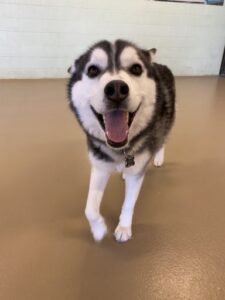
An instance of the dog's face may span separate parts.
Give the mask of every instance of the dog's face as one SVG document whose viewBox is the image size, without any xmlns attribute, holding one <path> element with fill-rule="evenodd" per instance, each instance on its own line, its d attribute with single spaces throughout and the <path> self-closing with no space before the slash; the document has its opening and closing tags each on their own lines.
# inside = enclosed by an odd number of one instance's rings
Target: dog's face
<svg viewBox="0 0 225 300">
<path fill-rule="evenodd" d="M 72 75 L 69 85 L 70 102 L 75 110 L 81 124 L 87 133 L 101 140 L 106 141 L 109 146 L 115 149 L 120 149 L 126 146 L 132 138 L 136 136 L 150 121 L 154 110 L 154 106 L 156 99 L 156 91 L 155 82 L 151 76 L 151 71 L 152 57 L 156 50 L 154 49 L 147 51 L 138 48 L 134 45 L 125 41 L 119 40 L 112 44 L 106 41 L 99 42 L 78 58 L 69 70 Z"/>
</svg>

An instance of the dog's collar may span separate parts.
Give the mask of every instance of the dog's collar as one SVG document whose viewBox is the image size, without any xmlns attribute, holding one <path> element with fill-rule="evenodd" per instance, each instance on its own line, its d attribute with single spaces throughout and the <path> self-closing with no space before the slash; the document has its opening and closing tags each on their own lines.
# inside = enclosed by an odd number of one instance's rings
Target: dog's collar
<svg viewBox="0 0 225 300">
<path fill-rule="evenodd" d="M 132 150 L 130 154 L 124 149 L 123 151 L 125 162 L 125 167 L 128 168 L 135 165 L 135 160 L 134 153 Z"/>
<path fill-rule="evenodd" d="M 134 151 L 132 149 L 128 151 L 128 149 L 124 149 L 123 152 L 125 163 L 125 167 L 128 168 L 135 165 L 135 160 Z M 95 140 L 96 141 L 101 144 L 105 144 L 107 146 L 105 142 L 89 134 L 87 134 L 88 137 Z"/>
</svg>

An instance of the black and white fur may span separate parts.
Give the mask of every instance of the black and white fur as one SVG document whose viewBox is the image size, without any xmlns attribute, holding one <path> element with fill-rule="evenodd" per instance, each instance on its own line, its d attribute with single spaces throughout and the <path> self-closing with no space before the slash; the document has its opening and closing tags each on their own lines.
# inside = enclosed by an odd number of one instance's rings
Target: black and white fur
<svg viewBox="0 0 225 300">
<path fill-rule="evenodd" d="M 130 239 L 132 235 L 132 220 L 134 208 L 144 178 L 147 165 L 152 159 L 155 166 L 162 166 L 164 159 L 164 144 L 175 119 L 175 87 L 174 78 L 170 70 L 165 66 L 153 62 L 153 57 L 157 49 L 145 50 L 141 49 L 132 43 L 122 40 L 118 40 L 113 43 L 102 41 L 94 45 L 76 60 L 69 70 L 71 77 L 68 84 L 68 90 L 70 106 L 77 118 L 87 137 L 88 152 L 92 167 L 88 197 L 85 211 L 94 239 L 98 241 L 102 240 L 107 232 L 107 226 L 100 212 L 100 205 L 106 185 L 111 173 L 115 171 L 121 172 L 125 180 L 126 188 L 125 198 L 120 215 L 119 222 L 114 234 L 117 241 L 124 242 Z M 120 147 L 114 147 L 108 144 L 105 132 L 96 114 L 101 115 L 112 109 L 123 109 L 130 113 L 136 113 L 130 127 L 126 144 Z M 129 86 L 129 94 L 120 106 L 113 107 L 113 103 L 108 100 L 104 92 L 106 85 L 113 80 L 121 80 Z M 135 165 L 125 168 L 125 154 L 134 155 Z M 97 66 L 100 73 L 95 78 L 91 78 L 87 75 L 90 66 Z M 131 73 L 132 66 L 138 64 L 142 71 L 138 76 Z"/>
</svg>

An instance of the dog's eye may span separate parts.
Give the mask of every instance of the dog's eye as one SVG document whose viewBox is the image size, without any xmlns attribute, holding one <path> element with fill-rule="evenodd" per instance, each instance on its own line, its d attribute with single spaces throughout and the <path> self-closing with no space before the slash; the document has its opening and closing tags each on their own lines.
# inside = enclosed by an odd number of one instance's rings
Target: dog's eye
<svg viewBox="0 0 225 300">
<path fill-rule="evenodd" d="M 93 65 L 89 66 L 89 67 L 87 71 L 87 74 L 89 78 L 94 78 L 98 76 L 101 72 L 101 71 L 98 66 L 94 65 Z"/>
<path fill-rule="evenodd" d="M 143 70 L 141 65 L 139 64 L 133 64 L 130 68 L 129 70 L 131 74 L 132 74 L 136 76 L 140 76 L 142 74 Z"/>
</svg>

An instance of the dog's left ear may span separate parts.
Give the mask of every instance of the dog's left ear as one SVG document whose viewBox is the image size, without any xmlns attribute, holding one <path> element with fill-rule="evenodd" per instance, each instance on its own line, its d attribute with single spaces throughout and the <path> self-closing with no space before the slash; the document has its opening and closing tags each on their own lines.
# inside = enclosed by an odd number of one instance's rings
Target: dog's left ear
<svg viewBox="0 0 225 300">
<path fill-rule="evenodd" d="M 155 61 L 155 57 L 157 50 L 156 48 L 151 48 L 149 51 L 150 56 L 151 58 L 151 62 L 154 62 Z"/>
<path fill-rule="evenodd" d="M 68 68 L 67 72 L 71 74 L 71 75 L 74 74 L 76 70 L 75 63 L 73 65 Z"/>
</svg>

